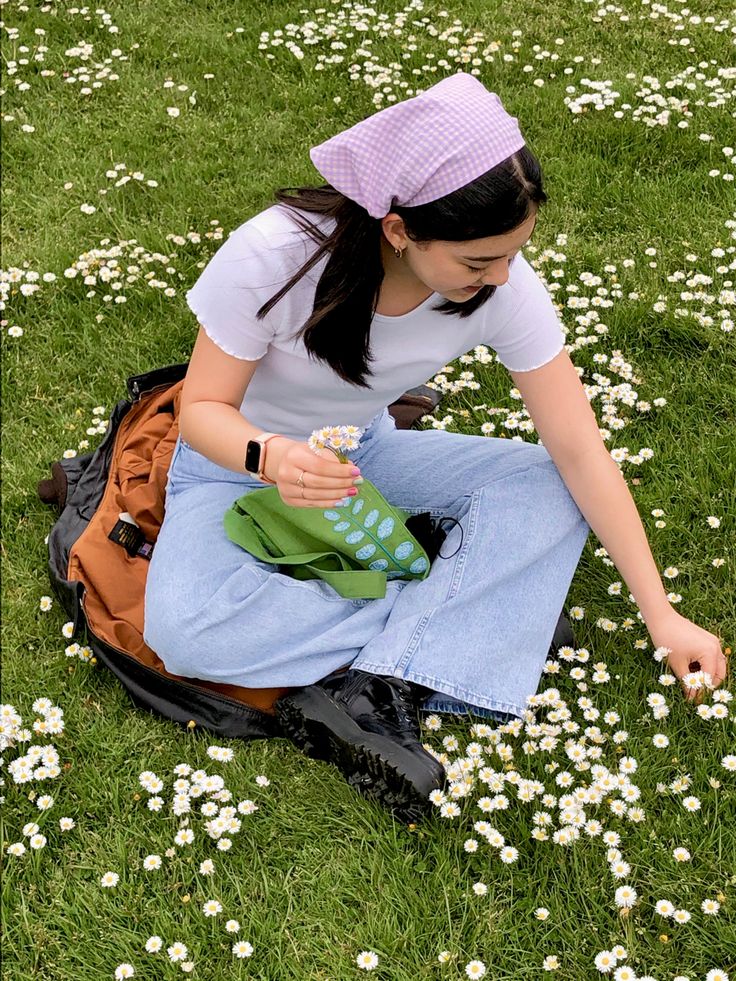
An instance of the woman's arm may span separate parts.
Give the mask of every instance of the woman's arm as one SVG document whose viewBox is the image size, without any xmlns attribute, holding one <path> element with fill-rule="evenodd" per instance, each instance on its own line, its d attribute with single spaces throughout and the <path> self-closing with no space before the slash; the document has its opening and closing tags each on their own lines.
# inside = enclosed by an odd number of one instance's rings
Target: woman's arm
<svg viewBox="0 0 736 981">
<path fill-rule="evenodd" d="M 677 614 L 669 603 L 635 503 L 624 479 L 602 440 L 595 415 L 567 352 L 563 349 L 552 361 L 537 370 L 510 373 L 522 397 L 543 443 L 585 519 L 608 553 L 635 599 L 654 643 L 671 649 L 670 663 L 679 677 L 688 672 L 690 661 L 699 661 L 701 668 L 711 674 L 717 685 L 724 678 L 725 665 L 718 638 Z"/>
<path fill-rule="evenodd" d="M 244 461 L 247 442 L 262 433 L 263 429 L 250 423 L 240 412 L 240 407 L 249 383 L 260 361 L 247 361 L 227 355 L 211 340 L 200 326 L 182 389 L 179 419 L 179 428 L 182 438 L 199 452 L 221 466 L 240 473 L 245 473 Z M 284 437 L 268 442 L 266 454 L 266 476 L 275 481 L 281 455 L 292 441 Z"/>
</svg>

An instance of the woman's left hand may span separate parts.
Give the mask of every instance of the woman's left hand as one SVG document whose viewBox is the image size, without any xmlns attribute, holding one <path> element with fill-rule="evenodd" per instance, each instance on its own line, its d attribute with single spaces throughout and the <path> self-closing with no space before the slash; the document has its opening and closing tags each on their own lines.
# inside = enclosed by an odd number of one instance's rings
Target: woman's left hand
<svg viewBox="0 0 736 981">
<path fill-rule="evenodd" d="M 707 672 L 711 676 L 714 687 L 718 687 L 726 676 L 727 662 L 718 637 L 687 619 L 673 609 L 647 627 L 655 647 L 667 647 L 670 651 L 667 661 L 674 674 L 680 679 L 686 674 L 697 671 Z M 688 700 L 700 702 L 706 689 L 692 691 L 683 685 L 683 690 Z"/>
</svg>

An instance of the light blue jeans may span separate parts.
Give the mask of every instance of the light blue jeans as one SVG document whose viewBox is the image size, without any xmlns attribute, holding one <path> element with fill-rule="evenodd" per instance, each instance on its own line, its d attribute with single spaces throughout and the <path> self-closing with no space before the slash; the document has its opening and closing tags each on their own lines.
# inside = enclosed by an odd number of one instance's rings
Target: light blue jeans
<svg viewBox="0 0 736 981">
<path fill-rule="evenodd" d="M 298 581 L 254 557 L 225 537 L 223 515 L 237 497 L 265 486 L 255 478 L 219 467 L 179 438 L 174 451 L 166 491 L 165 517 L 151 561 L 146 586 L 144 639 L 173 674 L 254 688 L 310 685 L 346 664 L 370 673 L 406 678 L 435 692 L 422 704 L 425 711 L 474 714 L 499 720 L 521 716 L 528 697 L 536 692 L 553 634 L 590 529 L 544 447 L 509 439 L 432 430 L 399 430 L 386 408 L 374 418 L 351 457 L 391 504 L 410 512 L 456 517 L 426 580 L 389 580 L 384 599 L 345 599 L 323 580 Z"/>
</svg>

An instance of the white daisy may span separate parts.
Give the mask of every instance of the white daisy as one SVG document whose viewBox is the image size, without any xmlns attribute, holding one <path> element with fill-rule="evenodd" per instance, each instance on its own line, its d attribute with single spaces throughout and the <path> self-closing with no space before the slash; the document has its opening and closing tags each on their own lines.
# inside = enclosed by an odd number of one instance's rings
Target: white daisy
<svg viewBox="0 0 736 981">
<path fill-rule="evenodd" d="M 377 955 L 371 951 L 363 951 L 357 955 L 356 960 L 357 965 L 361 970 L 370 971 L 377 967 L 379 960 Z"/>
<path fill-rule="evenodd" d="M 237 958 L 241 959 L 250 957 L 253 953 L 253 948 L 251 944 L 245 941 L 238 941 L 232 945 L 232 952 Z"/>
</svg>

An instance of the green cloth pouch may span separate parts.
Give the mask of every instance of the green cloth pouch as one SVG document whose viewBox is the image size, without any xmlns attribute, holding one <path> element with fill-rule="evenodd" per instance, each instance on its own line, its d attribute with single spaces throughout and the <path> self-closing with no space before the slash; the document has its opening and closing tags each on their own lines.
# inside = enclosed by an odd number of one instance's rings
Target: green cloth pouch
<svg viewBox="0 0 736 981">
<path fill-rule="evenodd" d="M 239 498 L 224 514 L 224 527 L 228 538 L 262 561 L 279 565 L 282 571 L 300 580 L 321 578 L 345 598 L 385 598 L 387 579 L 425 579 L 429 574 L 431 563 L 425 550 L 405 526 L 410 513 L 390 505 L 370 481 L 364 480 L 357 496 L 343 498 L 339 505 L 322 508 L 290 506 L 284 503 L 276 486 L 253 491 Z"/>
</svg>

